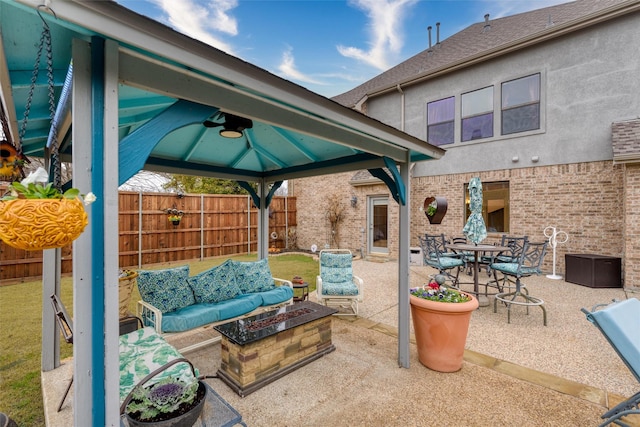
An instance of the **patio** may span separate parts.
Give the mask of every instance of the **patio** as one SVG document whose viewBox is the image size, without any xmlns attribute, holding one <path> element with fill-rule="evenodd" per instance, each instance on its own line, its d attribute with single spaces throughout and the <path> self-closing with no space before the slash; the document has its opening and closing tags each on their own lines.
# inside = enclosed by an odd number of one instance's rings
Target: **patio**
<svg viewBox="0 0 640 427">
<path fill-rule="evenodd" d="M 410 369 L 398 368 L 397 314 L 397 262 L 378 263 L 359 260 L 354 263 L 354 269 L 365 281 L 365 294 L 358 319 L 333 317 L 333 338 L 335 351 L 241 399 L 218 379 L 207 379 L 208 383 L 242 415 L 249 426 L 296 425 L 372 425 L 383 421 L 390 425 L 597 425 L 605 408 L 638 391 L 637 382 L 596 328 L 587 321 L 579 308 L 627 297 L 623 289 L 589 288 L 540 276 L 524 281 L 531 291 L 545 300 L 549 316 L 549 325 L 544 327 L 540 310 L 532 310 L 527 317 L 523 309 L 513 308 L 511 324 L 507 324 L 505 308 L 482 307 L 472 315 L 463 369 L 457 373 L 444 374 L 429 370 L 418 362 L 415 346 L 411 346 Z M 54 411 L 70 375 L 71 363 L 67 362 L 60 368 L 42 375 L 48 426 L 71 426 L 73 396 L 69 396 L 60 414 Z M 215 345 L 186 355 L 204 375 L 214 375 L 220 363 L 220 346 Z M 411 266 L 411 286 L 422 284 L 433 271 L 428 267 Z M 216 333 L 208 330 L 200 334 Z"/>
</svg>

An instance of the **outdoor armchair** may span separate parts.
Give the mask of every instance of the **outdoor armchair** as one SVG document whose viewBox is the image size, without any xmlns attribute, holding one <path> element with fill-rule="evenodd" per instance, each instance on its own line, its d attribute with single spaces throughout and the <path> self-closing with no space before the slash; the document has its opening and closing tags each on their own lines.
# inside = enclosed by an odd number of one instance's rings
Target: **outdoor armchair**
<svg viewBox="0 0 640 427">
<path fill-rule="evenodd" d="M 318 303 L 338 309 L 340 311 L 335 315 L 358 315 L 358 302 L 363 301 L 363 281 L 360 277 L 353 275 L 352 263 L 353 257 L 351 251 L 346 249 L 329 249 L 320 251 L 319 260 L 319 273 L 316 282 L 317 299 Z M 339 309 L 341 308 L 348 308 L 347 313 Z"/>
</svg>

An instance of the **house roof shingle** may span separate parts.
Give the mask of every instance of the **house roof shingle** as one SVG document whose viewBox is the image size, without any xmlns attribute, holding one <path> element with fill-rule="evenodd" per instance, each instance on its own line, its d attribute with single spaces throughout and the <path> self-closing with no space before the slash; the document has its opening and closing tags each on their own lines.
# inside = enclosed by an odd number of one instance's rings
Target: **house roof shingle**
<svg viewBox="0 0 640 427">
<path fill-rule="evenodd" d="M 586 23 L 610 13 L 615 17 L 615 12 L 630 7 L 634 10 L 638 10 L 640 0 L 578 0 L 572 2 L 535 10 L 493 20 L 489 19 L 490 28 L 485 30 L 485 21 L 476 23 L 429 48 L 351 90 L 331 98 L 337 102 L 349 107 L 353 107 L 366 97 L 394 90 L 398 84 L 404 85 L 437 75 L 454 67 L 467 65 L 486 60 L 494 55 L 508 52 L 513 48 L 521 48 L 529 42 L 539 42 L 558 35 L 565 34 L 568 30 L 581 28 Z"/>
</svg>

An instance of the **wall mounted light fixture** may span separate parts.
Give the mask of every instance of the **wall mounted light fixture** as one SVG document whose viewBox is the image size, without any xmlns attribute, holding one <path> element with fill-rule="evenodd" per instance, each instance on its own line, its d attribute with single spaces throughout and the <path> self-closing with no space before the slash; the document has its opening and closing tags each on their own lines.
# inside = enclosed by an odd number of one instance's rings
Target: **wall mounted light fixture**
<svg viewBox="0 0 640 427">
<path fill-rule="evenodd" d="M 357 205 L 357 202 L 358 200 L 356 196 L 352 196 L 351 201 L 351 205 L 354 209 Z"/>
</svg>

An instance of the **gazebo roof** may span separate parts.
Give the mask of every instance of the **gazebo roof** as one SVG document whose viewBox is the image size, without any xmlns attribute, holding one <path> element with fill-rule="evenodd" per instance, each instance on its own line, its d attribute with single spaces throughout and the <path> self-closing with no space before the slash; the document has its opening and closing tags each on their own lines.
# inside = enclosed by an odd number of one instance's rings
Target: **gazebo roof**
<svg viewBox="0 0 640 427">
<path fill-rule="evenodd" d="M 89 41 L 98 38 L 117 41 L 119 48 L 120 83 L 118 89 L 118 130 L 121 148 L 120 183 L 141 169 L 251 180 L 265 178 L 270 182 L 292 178 L 384 166 L 383 158 L 404 163 L 408 150 L 411 162 L 441 157 L 445 151 L 283 79 L 255 66 L 184 35 L 110 1 L 96 2 L 55 2 L 52 6 L 57 18 L 46 8 L 40 8 L 40 15 L 51 30 L 56 101 L 60 100 L 56 121 L 63 156 L 70 155 L 72 143 L 68 89 L 64 88 L 65 78 L 70 71 L 73 38 Z M 0 5 L 0 20 L 3 42 L 0 46 L 0 57 L 7 72 L 2 73 L 2 93 L 7 109 L 14 141 L 22 122 L 43 22 L 31 7 L 36 7 L 39 1 L 22 1 L 23 5 L 3 1 Z M 24 154 L 42 157 L 50 129 L 47 91 L 46 62 L 43 54 L 23 143 Z M 245 130 L 241 138 L 230 139 L 219 136 L 220 127 L 205 127 L 204 122 L 222 124 L 225 112 L 251 120 L 252 127 Z M 154 138 L 154 144 L 139 156 L 139 143 Z M 126 140 L 135 142 L 127 147 Z"/>
</svg>

